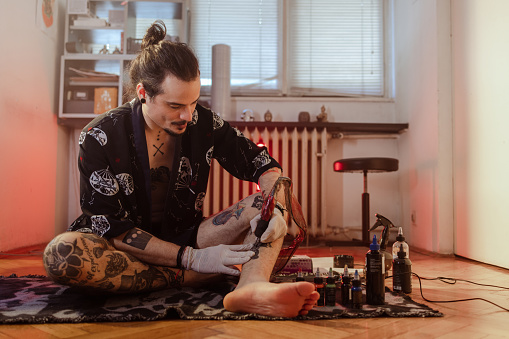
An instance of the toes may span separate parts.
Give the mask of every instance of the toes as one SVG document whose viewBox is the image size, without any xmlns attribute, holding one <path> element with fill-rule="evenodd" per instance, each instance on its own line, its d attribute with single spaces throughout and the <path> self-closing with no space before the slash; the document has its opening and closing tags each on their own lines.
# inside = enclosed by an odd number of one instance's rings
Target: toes
<svg viewBox="0 0 509 339">
<path fill-rule="evenodd" d="M 317 293 L 313 284 L 306 282 L 300 282 L 296 284 L 297 291 L 299 295 L 304 297 L 308 297 L 314 294 L 313 292 Z"/>
<path fill-rule="evenodd" d="M 306 315 L 310 312 L 307 310 L 301 310 L 299 313 L 299 315 Z"/>
<path fill-rule="evenodd" d="M 305 304 L 304 306 L 303 304 L 302 310 L 308 311 L 311 310 L 314 306 L 314 304 Z"/>
</svg>

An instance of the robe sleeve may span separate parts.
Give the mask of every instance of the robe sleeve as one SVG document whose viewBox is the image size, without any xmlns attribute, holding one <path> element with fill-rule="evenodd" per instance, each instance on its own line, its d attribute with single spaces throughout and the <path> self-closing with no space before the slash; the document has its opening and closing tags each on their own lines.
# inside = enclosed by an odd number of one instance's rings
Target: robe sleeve
<svg viewBox="0 0 509 339">
<path fill-rule="evenodd" d="M 264 146 L 257 146 L 254 142 L 247 138 L 237 129 L 232 126 L 221 118 L 214 112 L 214 147 L 213 156 L 220 164 L 224 168 L 231 174 L 239 179 L 257 183 L 260 177 L 266 170 L 276 167 L 281 169 L 280 165 L 275 159 L 270 156 L 268 149 Z M 268 143 L 268 139 L 264 142 Z"/>
</svg>

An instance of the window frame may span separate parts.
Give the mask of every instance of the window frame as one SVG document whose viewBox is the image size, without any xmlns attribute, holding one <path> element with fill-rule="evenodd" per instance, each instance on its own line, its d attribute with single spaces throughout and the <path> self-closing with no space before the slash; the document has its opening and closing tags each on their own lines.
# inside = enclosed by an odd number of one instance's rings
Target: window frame
<svg viewBox="0 0 509 339">
<path fill-rule="evenodd" d="M 383 101 L 392 100 L 395 92 L 394 75 L 394 57 L 393 34 L 394 30 L 393 11 L 393 0 L 382 0 L 382 68 L 382 83 L 383 89 L 381 95 L 350 95 L 346 94 L 328 95 L 305 95 L 297 93 L 290 93 L 289 77 L 291 70 L 291 64 L 288 58 L 290 47 L 289 21 L 290 11 L 290 0 L 278 0 L 278 16 L 282 22 L 278 27 L 278 33 L 281 43 L 278 47 L 278 73 L 277 78 L 280 83 L 280 87 L 274 90 L 264 89 L 257 89 L 256 93 L 250 92 L 231 93 L 231 98 L 263 98 L 288 98 L 317 99 L 322 98 L 336 100 L 356 100 Z M 205 93 L 201 92 L 203 97 L 210 97 L 210 86 Z M 190 12 L 190 20 L 192 20 L 192 12 Z M 189 31 L 191 28 L 191 23 L 189 23 Z"/>
</svg>

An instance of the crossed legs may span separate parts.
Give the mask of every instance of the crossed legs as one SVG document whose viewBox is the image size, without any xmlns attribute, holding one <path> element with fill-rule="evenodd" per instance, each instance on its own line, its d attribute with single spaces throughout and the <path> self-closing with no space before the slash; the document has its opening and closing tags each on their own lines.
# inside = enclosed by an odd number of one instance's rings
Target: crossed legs
<svg viewBox="0 0 509 339">
<path fill-rule="evenodd" d="M 164 266 L 150 265 L 125 252 L 119 251 L 106 240 L 95 235 L 72 232 L 66 232 L 56 237 L 45 249 L 43 259 L 48 275 L 57 282 L 86 290 L 116 293 L 132 293 L 184 286 L 199 286 L 205 282 L 210 284 L 213 279 L 218 279 L 218 275 L 205 274 L 189 271 L 184 272 L 178 269 Z M 269 282 L 271 272 L 280 250 L 282 243 L 282 239 L 260 247 L 258 258 L 254 259 L 243 265 L 239 282 L 235 290 L 227 295 L 224 300 L 225 309 L 236 312 L 244 312 L 275 316 L 291 317 L 307 313 L 318 299 L 318 295 L 312 284 L 305 282 L 286 284 L 273 284 Z M 202 248 L 220 244 L 255 243 L 255 237 L 251 231 L 249 222 L 261 209 L 262 199 L 260 194 L 255 194 L 244 199 L 222 212 L 205 220 L 199 227 L 196 248 Z"/>
</svg>

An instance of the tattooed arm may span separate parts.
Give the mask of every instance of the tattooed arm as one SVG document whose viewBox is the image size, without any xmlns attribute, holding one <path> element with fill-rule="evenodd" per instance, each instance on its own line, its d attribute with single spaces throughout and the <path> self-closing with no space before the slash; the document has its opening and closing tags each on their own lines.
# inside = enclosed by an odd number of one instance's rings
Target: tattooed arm
<svg viewBox="0 0 509 339">
<path fill-rule="evenodd" d="M 201 273 L 219 273 L 233 275 L 240 275 L 240 271 L 233 266 L 243 264 L 248 261 L 254 254 L 250 245 L 221 245 L 213 246 L 201 249 L 195 249 L 189 246 L 186 247 L 182 259 L 181 265 L 186 269 Z M 135 228 L 120 236 L 112 239 L 113 246 L 117 249 L 127 253 L 146 263 L 155 265 L 176 267 L 178 254 L 180 247 L 174 244 L 162 240 L 140 229 Z"/>
<path fill-rule="evenodd" d="M 134 228 L 118 236 L 110 239 L 110 241 L 116 249 L 132 255 L 142 261 L 151 264 L 165 266 L 176 267 L 177 263 L 177 258 L 179 247 L 178 245 L 164 241 L 138 228 Z"/>
</svg>

